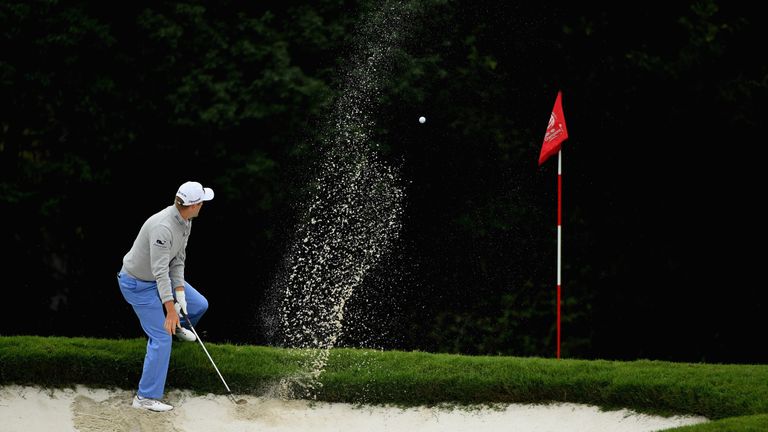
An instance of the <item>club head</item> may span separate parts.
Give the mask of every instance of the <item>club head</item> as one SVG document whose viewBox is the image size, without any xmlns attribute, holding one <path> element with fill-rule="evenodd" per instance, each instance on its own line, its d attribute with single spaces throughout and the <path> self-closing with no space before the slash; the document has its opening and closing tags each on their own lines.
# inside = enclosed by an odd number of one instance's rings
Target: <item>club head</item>
<svg viewBox="0 0 768 432">
<path fill-rule="evenodd" d="M 239 405 L 243 405 L 247 403 L 248 402 L 244 399 L 236 399 L 230 392 L 228 395 L 229 400 L 233 402 L 234 404 Z"/>
</svg>

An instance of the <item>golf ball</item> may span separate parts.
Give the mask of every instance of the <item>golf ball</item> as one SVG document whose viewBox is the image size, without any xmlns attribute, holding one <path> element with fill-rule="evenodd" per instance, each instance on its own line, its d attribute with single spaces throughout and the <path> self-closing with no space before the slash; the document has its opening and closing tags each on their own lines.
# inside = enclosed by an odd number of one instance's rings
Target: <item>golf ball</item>
<svg viewBox="0 0 768 432">
<path fill-rule="evenodd" d="M 419 117 L 419 122 L 423 124 L 424 122 L 425 124 L 426 118 L 424 116 L 420 116 L 422 117 Z"/>
</svg>

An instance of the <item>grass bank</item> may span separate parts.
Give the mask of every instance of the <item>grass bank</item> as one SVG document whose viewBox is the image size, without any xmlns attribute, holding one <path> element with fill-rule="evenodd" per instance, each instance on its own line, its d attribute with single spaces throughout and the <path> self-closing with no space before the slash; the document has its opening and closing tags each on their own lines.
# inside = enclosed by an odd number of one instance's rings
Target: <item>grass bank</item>
<svg viewBox="0 0 768 432">
<path fill-rule="evenodd" d="M 651 414 L 692 414 L 723 420 L 725 429 L 680 429 L 688 432 L 715 430 L 749 430 L 750 425 L 765 425 L 768 419 L 768 365 L 728 365 L 679 363 L 641 360 L 629 362 L 456 355 L 350 349 L 336 349 L 331 353 L 326 371 L 321 378 L 322 386 L 317 393 L 318 401 L 412 405 L 498 403 L 534 403 L 567 402 L 591 404 L 609 409 L 628 408 Z M 0 384 L 14 384 L 64 387 L 80 384 L 98 387 L 135 388 L 140 375 L 146 344 L 144 339 L 123 340 L 25 336 L 0 337 Z M 298 371 L 301 351 L 288 349 L 206 343 L 207 348 L 233 392 L 259 394 L 268 386 Z M 198 344 L 174 342 L 167 384 L 171 387 L 223 394 L 224 387 Z"/>
</svg>

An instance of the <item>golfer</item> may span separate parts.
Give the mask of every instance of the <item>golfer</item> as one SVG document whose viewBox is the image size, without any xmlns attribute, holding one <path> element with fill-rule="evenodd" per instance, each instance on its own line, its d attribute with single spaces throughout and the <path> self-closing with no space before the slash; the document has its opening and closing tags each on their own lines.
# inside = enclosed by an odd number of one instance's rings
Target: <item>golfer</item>
<svg viewBox="0 0 768 432">
<path fill-rule="evenodd" d="M 198 216 L 204 202 L 213 199 L 214 193 L 211 188 L 205 188 L 198 182 L 188 181 L 179 187 L 173 204 L 153 215 L 144 222 L 130 250 L 123 258 L 123 265 L 118 275 L 118 283 L 123 296 L 133 308 L 148 339 L 142 374 L 132 406 L 136 408 L 162 412 L 172 410 L 172 406 L 161 401 L 163 395 L 171 351 L 172 335 L 184 341 L 196 341 L 194 333 L 181 326 L 180 313 L 187 314 L 194 327 L 208 308 L 207 299 L 184 280 L 186 248 L 192 227 L 192 219 Z"/>
</svg>

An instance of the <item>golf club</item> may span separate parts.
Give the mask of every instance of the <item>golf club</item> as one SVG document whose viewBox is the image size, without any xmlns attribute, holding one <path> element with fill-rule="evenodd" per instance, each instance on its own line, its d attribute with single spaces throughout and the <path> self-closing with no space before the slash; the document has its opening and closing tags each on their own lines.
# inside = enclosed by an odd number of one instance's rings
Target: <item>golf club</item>
<svg viewBox="0 0 768 432">
<path fill-rule="evenodd" d="M 231 401 L 235 404 L 240 405 L 247 403 L 245 399 L 236 400 L 230 389 L 216 365 L 212 358 L 205 347 L 201 339 L 195 330 L 187 314 L 180 308 L 180 312 L 186 319 L 189 325 L 191 330 L 202 347 L 205 353 L 209 359 L 221 380 L 226 388 L 228 393 L 227 395 L 230 401 Z"/>
</svg>

